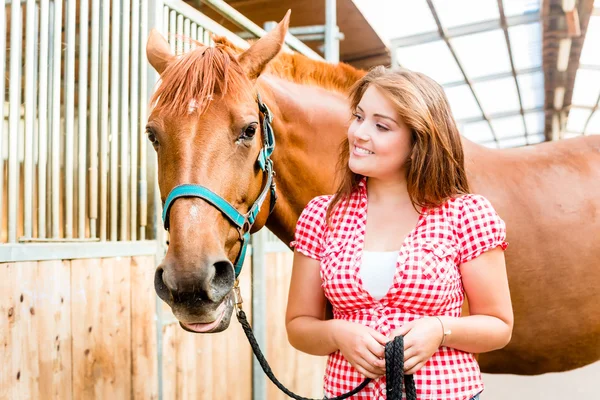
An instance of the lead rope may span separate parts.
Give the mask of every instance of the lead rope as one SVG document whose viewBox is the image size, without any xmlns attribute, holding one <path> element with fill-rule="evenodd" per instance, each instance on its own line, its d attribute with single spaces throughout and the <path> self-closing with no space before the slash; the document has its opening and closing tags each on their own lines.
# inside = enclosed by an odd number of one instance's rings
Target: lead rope
<svg viewBox="0 0 600 400">
<path fill-rule="evenodd" d="M 417 400 L 414 379 L 412 375 L 404 375 L 404 356 L 403 352 L 404 346 L 402 336 L 398 336 L 385 345 L 386 375 L 386 394 L 388 400 L 402 400 L 402 391 L 404 380 L 406 384 L 406 396 L 407 400 Z M 242 300 L 237 279 L 234 288 L 236 315 L 247 337 L 253 351 L 263 370 L 269 379 L 283 392 L 288 396 L 297 400 L 322 400 L 302 397 L 288 390 L 274 375 L 257 342 L 245 313 L 242 309 Z M 328 400 L 340 400 L 348 398 L 354 395 L 360 391 L 370 383 L 371 379 L 367 378 L 358 386 L 349 392 L 333 398 L 325 398 Z"/>
</svg>

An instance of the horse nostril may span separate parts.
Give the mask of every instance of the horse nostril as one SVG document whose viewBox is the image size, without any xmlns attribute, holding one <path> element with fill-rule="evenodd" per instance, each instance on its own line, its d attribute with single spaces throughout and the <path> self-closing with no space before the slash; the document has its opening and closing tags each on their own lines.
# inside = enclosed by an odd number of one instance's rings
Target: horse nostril
<svg viewBox="0 0 600 400">
<path fill-rule="evenodd" d="M 232 263 L 227 260 L 219 261 L 213 264 L 214 268 L 214 275 L 211 284 L 216 298 L 222 298 L 226 296 L 231 290 L 233 286 L 235 278 L 234 269 Z"/>
<path fill-rule="evenodd" d="M 156 268 L 154 283 L 155 289 L 160 298 L 164 300 L 167 296 L 168 298 L 171 293 L 171 289 L 167 285 L 164 280 L 164 267 L 160 266 Z"/>
</svg>

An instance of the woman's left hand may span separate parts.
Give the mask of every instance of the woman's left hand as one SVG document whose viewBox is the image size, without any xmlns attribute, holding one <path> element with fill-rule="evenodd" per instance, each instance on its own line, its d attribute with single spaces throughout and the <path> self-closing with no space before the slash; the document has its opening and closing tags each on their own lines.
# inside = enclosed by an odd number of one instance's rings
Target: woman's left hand
<svg viewBox="0 0 600 400">
<path fill-rule="evenodd" d="M 437 318 L 431 317 L 425 317 L 407 323 L 401 327 L 392 332 L 391 337 L 392 339 L 401 334 L 404 338 L 404 370 L 406 375 L 411 375 L 420 370 L 423 366 L 438 349 L 443 337 L 443 333 L 441 325 Z"/>
</svg>

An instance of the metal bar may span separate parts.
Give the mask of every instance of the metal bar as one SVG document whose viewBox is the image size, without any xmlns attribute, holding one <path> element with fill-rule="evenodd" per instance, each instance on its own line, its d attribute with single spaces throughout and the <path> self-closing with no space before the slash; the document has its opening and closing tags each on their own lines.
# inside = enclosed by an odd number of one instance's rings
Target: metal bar
<svg viewBox="0 0 600 400">
<path fill-rule="evenodd" d="M 507 71 L 509 72 L 504 72 L 482 76 L 474 78 L 470 80 L 472 84 L 494 80 L 505 78 L 513 77 L 513 71 Z M 515 71 L 517 75 L 522 75 L 529 74 L 537 72 L 543 72 L 542 67 L 534 67 Z M 448 83 L 441 85 L 445 88 L 449 88 L 459 86 L 466 84 L 467 83 L 463 80 Z"/>
<path fill-rule="evenodd" d="M 8 242 L 12 243 L 16 242 L 17 230 L 17 213 L 20 194 L 18 190 L 19 188 L 19 161 L 18 142 L 20 134 L 21 96 L 21 56 L 20 52 L 22 45 L 22 38 L 21 7 L 19 3 L 17 6 L 11 3 L 10 62 L 9 99 L 9 130 L 8 134 L 9 138 L 8 169 Z"/>
<path fill-rule="evenodd" d="M 4 137 L 5 101 L 5 79 L 0 79 L 0 138 L 0 231 L 3 231 L 3 217 L 4 179 L 4 151 L 3 147 Z M 0 14 L 0 39 L 1 43 L 6 43 L 6 11 L 5 0 L 0 0 L 0 7 L 3 11 Z M 6 77 L 6 51 L 0 51 L 0 77 Z"/>
<path fill-rule="evenodd" d="M 493 136 L 496 143 L 499 143 L 493 127 L 491 123 L 489 118 L 484 111 L 480 101 L 473 88 L 472 83 L 465 71 L 453 47 L 450 42 L 440 21 L 433 3 L 432 0 L 426 0 L 430 10 L 438 28 L 439 34 L 442 38 L 446 44 L 463 76 L 465 82 L 468 84 L 471 91 L 477 104 L 480 109 L 484 119 L 487 121 Z"/>
<path fill-rule="evenodd" d="M 177 14 L 176 31 L 175 44 L 176 42 L 176 54 L 179 55 L 183 53 L 183 22 L 184 18 L 182 14 Z"/>
<path fill-rule="evenodd" d="M 497 0 L 498 7 L 500 16 L 500 21 L 505 39 L 506 46 L 508 51 L 511 68 L 511 72 L 515 86 L 516 86 L 518 96 L 520 113 L 522 118 L 521 119 L 526 138 L 528 134 L 527 129 L 523 107 L 523 103 L 522 98 L 520 87 L 518 82 L 516 69 L 514 63 L 514 58 L 512 53 L 512 49 L 508 32 L 507 21 L 505 14 L 502 0 Z M 529 143 L 528 139 L 526 139 L 528 145 Z"/>
<path fill-rule="evenodd" d="M 48 70 L 49 64 L 49 4 L 48 0 L 40 0 L 40 32 L 39 47 L 40 45 L 39 58 L 41 61 L 38 66 L 39 73 L 38 106 L 38 199 L 38 229 L 37 236 L 40 238 L 45 238 L 47 233 L 46 228 L 47 180 L 48 132 L 50 127 L 49 122 L 48 94 L 49 90 Z"/>
<path fill-rule="evenodd" d="M 325 47 L 325 59 L 331 63 L 339 63 L 339 45 L 337 21 L 336 6 L 336 0 L 325 0 L 325 39 L 324 43 Z"/>
<path fill-rule="evenodd" d="M 129 147 L 130 135 L 134 135 L 129 130 L 129 105 L 127 100 L 130 96 L 129 89 L 129 65 L 130 22 L 131 15 L 130 6 L 130 0 L 122 0 L 122 22 L 121 73 L 121 80 L 120 84 L 121 88 L 121 105 L 120 109 L 121 123 L 120 135 L 119 139 L 121 144 L 120 169 L 120 230 L 119 240 L 127 240 L 128 234 L 129 184 L 128 186 L 129 170 Z"/>
<path fill-rule="evenodd" d="M 267 319 L 266 310 L 267 306 L 266 283 L 265 254 L 265 246 L 267 230 L 264 228 L 251 236 L 252 254 L 251 253 L 252 268 L 252 325 L 257 342 L 262 349 L 266 352 L 266 344 L 267 334 L 266 323 Z M 266 399 L 267 388 L 266 385 L 266 380 L 259 362 L 255 357 L 253 357 L 252 368 L 252 399 Z"/>
<path fill-rule="evenodd" d="M 326 25 L 309 25 L 311 26 L 294 27 L 290 27 L 288 30 L 289 33 L 295 36 L 300 35 L 324 34 L 326 33 Z"/>
<path fill-rule="evenodd" d="M 191 22 L 190 29 L 190 36 L 192 40 L 192 43 L 190 44 L 190 48 L 193 49 L 197 47 L 196 43 L 194 42 L 198 40 L 198 26 L 195 22 Z"/>
<path fill-rule="evenodd" d="M 155 255 L 157 251 L 158 242 L 154 240 L 132 242 L 128 241 L 120 242 L 84 242 L 85 245 L 78 241 L 67 243 L 39 243 L 17 244 L 6 245 L 0 246 L 0 262 L 44 261 L 49 260 L 80 259 L 115 257 L 126 257 L 150 255 Z"/>
<path fill-rule="evenodd" d="M 496 119 L 509 117 L 519 115 L 521 114 L 520 110 L 513 110 L 515 111 L 510 111 L 498 113 L 490 114 L 487 116 L 490 120 L 492 119 Z M 462 124 L 478 122 L 485 121 L 486 119 L 482 117 L 474 117 L 470 118 L 466 118 L 455 121 Z M 525 114 L 533 112 L 539 112 L 544 111 L 543 105 L 535 108 L 524 109 Z"/>
<path fill-rule="evenodd" d="M 166 5 L 165 7 L 164 5 L 162 14 L 163 18 L 163 31 L 160 33 L 166 34 L 164 33 L 168 32 L 169 27 L 170 15 L 170 10 Z M 168 41 L 168 36 L 167 39 Z"/>
<path fill-rule="evenodd" d="M 445 36 L 450 39 L 473 34 L 485 32 L 493 30 L 500 29 L 501 25 L 499 20 L 495 19 L 493 20 L 485 21 L 449 28 L 445 30 Z M 420 34 L 397 38 L 391 40 L 399 47 L 416 45 L 436 41 L 441 39 L 439 32 L 428 32 Z M 527 14 L 508 17 L 506 19 L 507 28 L 508 27 L 537 22 L 541 19 L 539 13 L 529 13 Z"/>
<path fill-rule="evenodd" d="M 129 108 L 130 116 L 130 176 L 130 229 L 129 227 L 131 241 L 137 240 L 137 165 L 138 153 L 139 121 L 138 117 L 140 103 L 144 102 L 140 101 L 139 90 L 139 82 L 137 78 L 140 74 L 140 0 L 132 0 L 131 31 L 131 68 L 130 93 L 130 104 Z"/>
<path fill-rule="evenodd" d="M 76 7 L 75 0 L 70 0 L 67 2 L 66 29 L 66 48 L 65 89 L 65 145 L 64 149 L 65 155 L 65 166 L 64 170 L 65 178 L 65 197 L 64 210 L 65 215 L 64 238 L 73 238 L 73 200 L 74 193 L 73 189 L 74 183 L 74 130 L 75 116 L 74 112 L 75 88 L 75 59 L 76 39 L 75 35 L 76 31 Z"/>
<path fill-rule="evenodd" d="M 147 170 L 145 129 L 149 99 L 148 87 L 153 87 L 157 79 L 157 75 L 147 61 L 145 50 L 145 45 L 147 41 L 149 30 L 149 18 L 152 18 L 153 26 L 163 33 L 167 25 L 160 27 L 160 15 L 163 15 L 162 21 L 165 25 L 168 21 L 166 17 L 168 9 L 162 6 L 159 0 L 153 3 L 154 9 L 149 9 L 147 1 L 141 1 L 140 36 L 140 60 L 143 60 L 140 70 L 140 129 L 138 133 L 140 160 L 140 165 L 138 186 L 139 204 L 139 238 L 143 240 L 146 236 L 147 216 Z"/>
<path fill-rule="evenodd" d="M 33 166 L 34 162 L 33 151 L 34 149 L 33 136 L 35 117 L 35 111 L 34 107 L 35 99 L 34 73 L 35 67 L 35 52 L 36 48 L 34 43 L 35 27 L 35 19 L 36 7 L 35 0 L 27 0 L 26 9 L 26 50 L 25 59 L 29 61 L 25 63 L 25 144 L 24 167 L 24 236 L 31 237 L 33 232 Z"/>
<path fill-rule="evenodd" d="M 109 54 L 110 44 L 110 0 L 104 0 L 101 9 L 102 22 L 101 57 L 102 68 L 101 83 L 101 116 L 100 123 L 100 160 L 99 164 L 100 176 L 100 188 L 99 207 L 100 213 L 99 217 L 100 225 L 99 234 L 100 240 L 106 240 L 108 236 L 108 223 L 107 219 L 108 215 L 108 133 L 110 128 L 109 121 L 109 81 L 110 73 L 109 64 L 110 58 Z"/>
<path fill-rule="evenodd" d="M 591 109 L 591 112 L 585 123 L 583 128 L 582 132 L 585 136 L 587 128 L 595 112 L 599 109 L 600 105 L 600 95 L 599 95 L 596 102 L 595 107 L 594 105 Z"/>
<path fill-rule="evenodd" d="M 86 197 L 87 137 L 87 101 L 88 69 L 87 65 L 88 55 L 88 37 L 89 11 L 89 0 L 80 0 L 80 36 L 79 59 L 78 112 L 78 215 L 78 238 L 84 238 L 86 233 Z M 92 63 L 93 68 L 98 66 Z M 95 158 L 95 153 L 90 156 Z M 96 22 L 91 25 L 97 25 Z"/>
<path fill-rule="evenodd" d="M 171 10 L 169 13 L 169 34 L 167 39 L 170 44 L 171 50 L 173 54 L 177 54 L 176 43 L 176 24 L 177 14 L 175 10 Z"/>
<path fill-rule="evenodd" d="M 52 156 L 51 167 L 51 183 L 52 187 L 51 191 L 52 201 L 51 229 L 53 238 L 58 238 L 60 234 L 60 163 L 61 109 L 61 71 L 62 37 L 62 1 L 58 0 L 51 3 L 53 6 L 53 19 L 54 21 L 52 25 L 54 29 L 53 36 L 52 63 L 52 81 L 53 85 L 52 100 L 52 127 L 51 134 L 52 138 L 51 149 Z"/>
<path fill-rule="evenodd" d="M 113 0 L 111 12 L 113 17 L 113 22 L 111 25 L 111 83 L 110 114 L 110 206 L 109 210 L 110 220 L 110 240 L 115 242 L 118 238 L 117 234 L 118 210 L 118 163 L 119 135 L 119 107 L 120 103 L 119 98 L 120 93 L 119 89 L 120 79 L 120 61 L 119 53 L 120 25 L 117 19 L 120 13 L 120 0 Z"/>
<path fill-rule="evenodd" d="M 92 23 L 90 53 L 90 109 L 89 146 L 89 219 L 90 238 L 98 237 L 97 227 L 98 217 L 98 168 L 99 164 L 98 147 L 99 107 L 100 64 L 100 23 Z M 92 0 L 91 15 L 91 21 L 101 21 L 100 8 L 100 0 Z"/>
<path fill-rule="evenodd" d="M 183 36 L 182 41 L 183 39 L 183 52 L 185 53 L 189 52 L 190 48 L 190 32 L 191 26 L 189 18 L 185 18 L 183 24 Z"/>
<path fill-rule="evenodd" d="M 239 27 L 248 31 L 259 37 L 265 36 L 266 32 L 256 24 L 222 0 L 200 0 L 204 3 L 208 5 L 220 14 L 228 19 Z M 286 45 L 302 54 L 312 59 L 323 60 L 321 56 L 305 44 L 290 34 L 287 34 L 285 41 Z M 204 26 L 217 34 L 222 34 L 211 27 Z M 174 1 L 172 0 L 167 1 L 168 4 Z"/>
</svg>

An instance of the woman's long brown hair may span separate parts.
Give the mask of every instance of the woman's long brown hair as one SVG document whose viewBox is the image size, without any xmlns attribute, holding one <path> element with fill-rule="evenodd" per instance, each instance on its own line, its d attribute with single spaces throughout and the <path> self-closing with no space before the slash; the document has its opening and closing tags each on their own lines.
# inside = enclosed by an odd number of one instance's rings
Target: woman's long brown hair
<svg viewBox="0 0 600 400">
<path fill-rule="evenodd" d="M 351 109 L 355 111 L 367 88 L 372 85 L 382 91 L 394 104 L 399 117 L 409 128 L 412 134 L 412 148 L 407 164 L 407 183 L 409 196 L 415 209 L 438 207 L 452 197 L 470 192 L 464 165 L 464 156 L 460 136 L 448 102 L 442 87 L 424 74 L 403 69 L 397 70 L 389 70 L 382 67 L 375 67 L 353 86 L 350 92 Z M 349 155 L 349 142 L 346 138 L 340 148 L 340 154 L 338 165 L 341 180 L 338 189 L 328 207 L 327 216 L 328 221 L 332 210 L 358 188 L 358 184 L 363 177 L 351 171 L 348 165 Z"/>
</svg>

